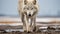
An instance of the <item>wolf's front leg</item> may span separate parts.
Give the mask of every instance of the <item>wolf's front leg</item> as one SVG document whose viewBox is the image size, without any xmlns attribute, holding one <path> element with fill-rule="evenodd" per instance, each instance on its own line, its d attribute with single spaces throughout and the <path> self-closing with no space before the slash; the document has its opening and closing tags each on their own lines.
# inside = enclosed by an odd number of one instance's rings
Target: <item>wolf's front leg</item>
<svg viewBox="0 0 60 34">
<path fill-rule="evenodd" d="M 28 29 L 26 29 L 25 17 L 23 16 L 25 16 L 22 12 L 21 14 L 20 17 L 21 15 L 21 20 L 23 24 L 23 28 L 24 32 Z"/>
<path fill-rule="evenodd" d="M 27 32 L 29 32 L 29 18 L 25 16 L 24 20 L 25 18 L 26 28 Z"/>
<path fill-rule="evenodd" d="M 31 18 L 31 22 L 30 26 L 32 31 L 35 31 L 36 29 L 36 17 L 32 17 L 34 18 Z"/>
</svg>

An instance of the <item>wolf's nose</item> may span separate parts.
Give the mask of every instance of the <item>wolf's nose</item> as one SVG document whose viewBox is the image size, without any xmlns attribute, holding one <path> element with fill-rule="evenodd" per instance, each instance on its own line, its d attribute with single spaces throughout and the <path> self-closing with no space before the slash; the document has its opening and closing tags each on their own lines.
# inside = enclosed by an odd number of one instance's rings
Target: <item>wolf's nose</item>
<svg viewBox="0 0 60 34">
<path fill-rule="evenodd" d="M 28 15 L 31 16 L 31 14 Z"/>
</svg>

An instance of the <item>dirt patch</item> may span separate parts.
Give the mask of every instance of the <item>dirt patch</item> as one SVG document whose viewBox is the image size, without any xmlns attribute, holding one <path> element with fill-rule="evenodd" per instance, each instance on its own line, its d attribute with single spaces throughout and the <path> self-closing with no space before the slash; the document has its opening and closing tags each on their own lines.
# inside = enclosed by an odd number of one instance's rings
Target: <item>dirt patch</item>
<svg viewBox="0 0 60 34">
<path fill-rule="evenodd" d="M 0 34 L 60 34 L 60 32 L 33 32 L 29 33 L 25 32 L 1 32 Z"/>
</svg>

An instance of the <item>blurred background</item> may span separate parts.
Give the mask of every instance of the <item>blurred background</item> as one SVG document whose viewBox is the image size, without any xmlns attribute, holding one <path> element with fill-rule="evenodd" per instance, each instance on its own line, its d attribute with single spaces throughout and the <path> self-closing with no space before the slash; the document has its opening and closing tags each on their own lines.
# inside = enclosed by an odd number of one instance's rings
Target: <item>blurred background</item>
<svg viewBox="0 0 60 34">
<path fill-rule="evenodd" d="M 37 16 L 39 17 L 43 16 L 41 17 L 60 17 L 60 0 L 38 0 L 39 6 L 39 11 Z M 18 0 L 0 0 L 0 16 L 8 16 L 12 17 L 10 16 L 18 17 L 18 15 L 19 17 L 17 8 L 18 4 Z"/>
<path fill-rule="evenodd" d="M 39 4 L 39 11 L 37 17 L 52 17 L 52 18 L 36 18 L 36 23 L 38 27 L 43 27 L 41 29 L 44 29 L 44 28 L 47 29 L 49 26 L 54 26 L 55 29 L 57 29 L 56 31 L 58 31 L 58 29 L 57 28 L 60 28 L 60 0 L 38 0 L 38 4 Z M 5 30 L 6 29 L 7 31 L 10 31 L 10 30 L 12 31 L 11 29 L 13 29 L 14 31 L 16 31 L 16 29 L 19 29 L 22 28 L 23 23 L 21 22 L 21 19 L 19 18 L 18 10 L 17 7 L 18 7 L 18 0 L 0 0 L 0 30 Z M 59 17 L 59 18 L 55 18 L 55 17 Z M 7 26 L 6 26 L 7 25 Z M 21 27 L 20 26 L 21 26 Z M 14 29 L 15 29 L 15 30 Z M 20 30 L 19 30 L 20 31 Z M 60 31 L 60 30 L 59 31 Z M 60 34 L 60 33 L 59 34 Z"/>
</svg>

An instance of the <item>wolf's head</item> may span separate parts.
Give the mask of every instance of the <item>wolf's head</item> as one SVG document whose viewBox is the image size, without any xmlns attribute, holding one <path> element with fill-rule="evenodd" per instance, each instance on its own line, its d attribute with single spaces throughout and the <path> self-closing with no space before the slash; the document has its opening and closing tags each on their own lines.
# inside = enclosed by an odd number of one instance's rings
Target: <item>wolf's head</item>
<svg viewBox="0 0 60 34">
<path fill-rule="evenodd" d="M 35 15 L 36 14 L 38 10 L 36 4 L 36 0 L 25 0 L 25 4 L 23 9 L 24 13 L 25 14 L 30 17 Z"/>
</svg>

